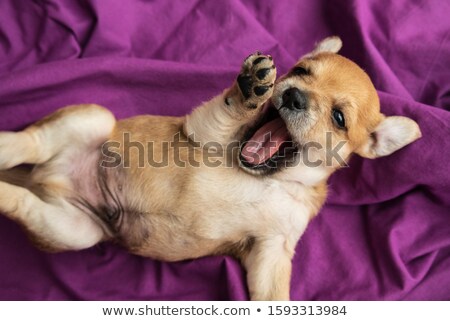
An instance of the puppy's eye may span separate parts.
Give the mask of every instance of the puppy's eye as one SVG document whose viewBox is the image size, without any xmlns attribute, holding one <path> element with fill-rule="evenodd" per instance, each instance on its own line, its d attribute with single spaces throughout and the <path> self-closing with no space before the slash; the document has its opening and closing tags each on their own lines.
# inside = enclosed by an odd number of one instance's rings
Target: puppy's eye
<svg viewBox="0 0 450 321">
<path fill-rule="evenodd" d="M 346 128 L 345 123 L 345 119 L 343 113 L 338 109 L 333 109 L 332 112 L 332 117 L 334 121 L 334 122 L 340 129 L 344 129 Z"/>
<path fill-rule="evenodd" d="M 299 76 L 310 75 L 310 70 L 307 69 L 303 67 L 299 66 L 296 67 L 292 69 L 292 74 Z"/>
</svg>

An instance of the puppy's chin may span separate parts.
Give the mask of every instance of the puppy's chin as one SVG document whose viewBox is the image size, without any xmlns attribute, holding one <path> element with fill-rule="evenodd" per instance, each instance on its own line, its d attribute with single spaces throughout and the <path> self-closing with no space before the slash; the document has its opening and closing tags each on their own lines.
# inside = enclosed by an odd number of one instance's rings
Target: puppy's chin
<svg viewBox="0 0 450 321">
<path fill-rule="evenodd" d="M 272 174 L 294 163 L 297 151 L 297 144 L 294 142 L 284 119 L 273 105 L 268 105 L 259 121 L 247 131 L 240 145 L 239 161 L 240 167 L 251 174 L 262 175 Z"/>
</svg>

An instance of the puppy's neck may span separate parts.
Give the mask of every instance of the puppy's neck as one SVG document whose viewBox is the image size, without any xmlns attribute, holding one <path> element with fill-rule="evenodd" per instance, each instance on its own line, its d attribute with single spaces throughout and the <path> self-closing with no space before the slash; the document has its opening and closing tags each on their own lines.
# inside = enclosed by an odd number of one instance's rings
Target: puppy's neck
<svg viewBox="0 0 450 321">
<path fill-rule="evenodd" d="M 273 175 L 278 179 L 284 181 L 296 182 L 301 184 L 307 186 L 311 187 L 316 186 L 325 182 L 334 170 L 321 166 L 317 167 L 311 167 L 304 164 L 299 164 L 294 167 L 287 168 L 276 173 Z"/>
</svg>

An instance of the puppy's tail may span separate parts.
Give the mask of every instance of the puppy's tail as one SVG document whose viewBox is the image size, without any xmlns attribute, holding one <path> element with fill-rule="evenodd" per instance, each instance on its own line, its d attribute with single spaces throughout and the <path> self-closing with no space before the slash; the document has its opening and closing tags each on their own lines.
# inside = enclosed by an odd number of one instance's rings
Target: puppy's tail
<svg viewBox="0 0 450 321">
<path fill-rule="evenodd" d="M 1 170 L 0 173 L 0 181 L 19 186 L 24 187 L 28 187 L 30 183 L 30 174 L 32 170 L 32 167 L 26 166 L 19 166 L 11 169 L 5 170 Z"/>
</svg>

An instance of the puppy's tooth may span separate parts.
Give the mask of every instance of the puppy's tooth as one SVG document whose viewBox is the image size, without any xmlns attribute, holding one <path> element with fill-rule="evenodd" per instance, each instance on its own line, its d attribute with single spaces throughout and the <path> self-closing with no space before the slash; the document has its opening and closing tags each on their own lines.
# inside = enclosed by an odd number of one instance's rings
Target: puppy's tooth
<svg viewBox="0 0 450 321">
<path fill-rule="evenodd" d="M 256 72 L 256 75 L 259 80 L 261 80 L 265 78 L 269 73 L 271 70 L 271 68 L 263 68 L 265 69 L 261 69 Z"/>
<path fill-rule="evenodd" d="M 265 94 L 269 89 L 269 87 L 267 86 L 258 86 L 254 88 L 254 91 L 257 96 L 261 96 Z"/>
</svg>

